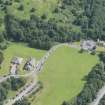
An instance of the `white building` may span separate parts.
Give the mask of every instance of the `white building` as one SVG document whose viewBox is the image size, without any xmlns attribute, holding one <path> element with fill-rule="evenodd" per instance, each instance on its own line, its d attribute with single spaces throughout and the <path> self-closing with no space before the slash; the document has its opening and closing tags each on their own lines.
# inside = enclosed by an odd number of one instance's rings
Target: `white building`
<svg viewBox="0 0 105 105">
<path fill-rule="evenodd" d="M 20 65 L 22 63 L 23 59 L 23 58 L 18 57 L 14 57 L 11 61 L 12 64 L 15 64 Z"/>
<path fill-rule="evenodd" d="M 96 49 L 96 42 L 95 42 L 92 40 L 83 40 L 85 41 L 81 41 L 81 46 L 80 44 L 81 48 L 82 49 L 86 51 L 92 51 Z"/>
<path fill-rule="evenodd" d="M 98 38 L 97 43 L 98 45 L 104 47 L 105 47 L 105 41 L 99 40 Z"/>
</svg>

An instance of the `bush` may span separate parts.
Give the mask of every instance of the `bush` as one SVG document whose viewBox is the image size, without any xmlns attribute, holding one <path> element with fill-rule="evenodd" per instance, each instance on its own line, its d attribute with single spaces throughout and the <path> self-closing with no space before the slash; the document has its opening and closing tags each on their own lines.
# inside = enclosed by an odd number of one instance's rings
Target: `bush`
<svg viewBox="0 0 105 105">
<path fill-rule="evenodd" d="M 41 18 L 44 19 L 48 18 L 47 17 L 47 14 L 43 14 Z"/>
<path fill-rule="evenodd" d="M 101 61 L 105 63 L 105 52 L 101 52 L 99 55 L 100 61 Z"/>
<path fill-rule="evenodd" d="M 18 8 L 18 10 L 23 11 L 24 9 L 24 5 L 22 3 Z"/>
<path fill-rule="evenodd" d="M 83 53 L 84 50 L 82 49 L 80 49 L 79 53 Z"/>
<path fill-rule="evenodd" d="M 3 54 L 0 50 L 0 66 L 2 62 L 3 62 L 4 58 Z"/>
<path fill-rule="evenodd" d="M 14 1 L 19 3 L 20 1 L 21 0 L 16 0 Z"/>
<path fill-rule="evenodd" d="M 35 12 L 35 8 L 33 8 L 29 11 L 31 12 Z"/>
<path fill-rule="evenodd" d="M 69 105 L 69 103 L 65 101 L 64 101 L 62 105 Z"/>
<path fill-rule="evenodd" d="M 10 81 L 11 83 L 11 89 L 16 91 L 17 90 L 23 86 L 24 86 L 26 81 L 24 80 L 26 79 L 21 78 L 17 78 L 11 77 Z"/>
<path fill-rule="evenodd" d="M 96 51 L 92 51 L 91 54 L 91 55 L 95 55 L 96 53 Z"/>
<path fill-rule="evenodd" d="M 6 42 L 2 42 L 1 44 L 0 42 L 0 49 L 3 50 L 7 48 L 7 46 Z"/>
</svg>

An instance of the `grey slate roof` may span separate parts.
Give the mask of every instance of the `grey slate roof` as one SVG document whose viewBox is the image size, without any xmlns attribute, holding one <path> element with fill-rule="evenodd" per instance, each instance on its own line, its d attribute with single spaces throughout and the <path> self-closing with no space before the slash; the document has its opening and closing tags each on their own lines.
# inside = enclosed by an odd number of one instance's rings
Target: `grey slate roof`
<svg viewBox="0 0 105 105">
<path fill-rule="evenodd" d="M 23 59 L 23 58 L 18 57 L 14 57 L 13 59 L 12 57 L 11 63 L 16 64 L 21 64 Z"/>
<path fill-rule="evenodd" d="M 30 58 L 25 65 L 24 69 L 25 68 L 27 70 L 32 70 L 34 67 L 35 63 L 35 59 L 34 58 Z"/>
<path fill-rule="evenodd" d="M 85 40 L 81 42 L 81 48 L 85 50 L 93 50 L 96 46 L 96 42 L 95 42 L 92 40 Z"/>
</svg>

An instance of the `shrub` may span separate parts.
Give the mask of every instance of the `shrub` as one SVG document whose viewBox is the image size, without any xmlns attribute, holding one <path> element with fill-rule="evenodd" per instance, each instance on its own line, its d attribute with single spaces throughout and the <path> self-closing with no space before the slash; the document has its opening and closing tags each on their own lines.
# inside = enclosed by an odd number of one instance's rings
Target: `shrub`
<svg viewBox="0 0 105 105">
<path fill-rule="evenodd" d="M 84 50 L 82 49 L 80 49 L 79 53 L 83 53 Z"/>
<path fill-rule="evenodd" d="M 97 52 L 93 51 L 92 50 L 91 55 L 95 55 L 96 53 Z"/>
<path fill-rule="evenodd" d="M 18 10 L 23 11 L 24 10 L 24 6 L 25 5 L 21 4 L 20 5 L 18 8 Z"/>
<path fill-rule="evenodd" d="M 35 8 L 31 8 L 30 12 L 35 12 Z"/>
<path fill-rule="evenodd" d="M 20 1 L 21 0 L 16 0 L 14 1 L 19 3 Z"/>
</svg>

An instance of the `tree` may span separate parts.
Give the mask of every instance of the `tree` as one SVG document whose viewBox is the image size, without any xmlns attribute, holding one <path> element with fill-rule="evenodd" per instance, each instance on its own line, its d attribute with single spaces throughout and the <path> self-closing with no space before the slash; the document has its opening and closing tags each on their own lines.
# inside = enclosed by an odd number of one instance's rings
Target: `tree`
<svg viewBox="0 0 105 105">
<path fill-rule="evenodd" d="M 3 54 L 0 50 L 0 66 L 3 61 L 4 59 Z"/>
<path fill-rule="evenodd" d="M 99 55 L 100 61 L 104 62 L 105 64 L 105 53 L 103 52 L 102 51 Z"/>
<path fill-rule="evenodd" d="M 1 102 L 5 100 L 7 96 L 7 92 L 6 89 L 1 86 L 0 87 L 0 102 Z"/>
<path fill-rule="evenodd" d="M 35 8 L 31 8 L 30 12 L 35 12 Z"/>
<path fill-rule="evenodd" d="M 18 6 L 18 10 L 19 10 L 23 11 L 24 9 L 24 5 L 23 4 L 20 4 L 19 8 Z"/>
<path fill-rule="evenodd" d="M 65 101 L 64 101 L 62 105 L 69 105 L 69 103 Z"/>
<path fill-rule="evenodd" d="M 0 33 L 0 43 L 4 41 L 4 38 L 3 33 Z"/>
<path fill-rule="evenodd" d="M 11 89 L 13 90 L 17 90 L 21 87 L 25 85 L 25 79 L 21 78 L 15 78 L 11 77 L 10 81 L 11 85 Z"/>
<path fill-rule="evenodd" d="M 96 97 L 97 93 L 102 87 L 105 83 L 105 72 L 104 74 L 105 70 L 105 64 L 104 63 L 100 63 L 96 65 L 95 65 L 92 69 L 90 73 L 89 72 L 88 76 L 86 76 L 84 80 L 86 81 L 86 82 L 81 92 L 80 92 L 72 103 L 70 102 L 65 102 L 64 100 L 63 105 L 70 105 L 68 104 L 73 105 L 87 105 L 93 101 Z"/>
</svg>

